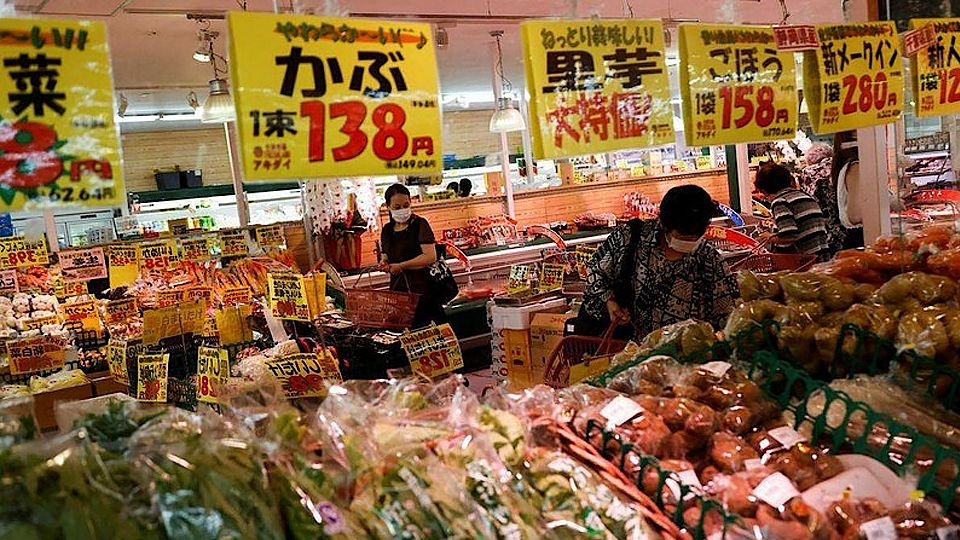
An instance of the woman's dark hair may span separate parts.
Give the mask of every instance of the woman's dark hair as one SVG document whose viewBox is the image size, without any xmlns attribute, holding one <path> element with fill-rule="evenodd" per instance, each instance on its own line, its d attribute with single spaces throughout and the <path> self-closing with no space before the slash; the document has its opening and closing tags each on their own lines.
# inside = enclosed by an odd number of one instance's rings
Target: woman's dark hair
<svg viewBox="0 0 960 540">
<path fill-rule="evenodd" d="M 410 193 L 408 189 L 404 185 L 400 184 L 393 184 L 386 189 L 385 196 L 385 204 L 389 207 L 391 199 L 396 195 L 405 195 L 409 197 Z"/>
<path fill-rule="evenodd" d="M 794 186 L 794 179 L 792 173 L 785 166 L 771 162 L 760 165 L 754 183 L 756 189 L 765 194 L 770 195 Z"/>
<path fill-rule="evenodd" d="M 460 188 L 459 197 L 466 197 L 470 195 L 472 188 L 472 181 L 468 178 L 462 178 L 459 183 Z"/>
<path fill-rule="evenodd" d="M 660 221 L 666 232 L 673 231 L 684 235 L 701 236 L 705 233 L 711 219 L 717 211 L 717 207 L 709 194 L 701 187 L 694 185 L 682 185 L 670 189 L 663 198 L 660 205 Z"/>
<path fill-rule="evenodd" d="M 460 190 L 460 184 L 457 184 L 459 183 L 455 181 L 450 183 L 446 186 L 446 190 L 451 191 L 452 191 L 456 194 L 459 194 Z"/>
</svg>

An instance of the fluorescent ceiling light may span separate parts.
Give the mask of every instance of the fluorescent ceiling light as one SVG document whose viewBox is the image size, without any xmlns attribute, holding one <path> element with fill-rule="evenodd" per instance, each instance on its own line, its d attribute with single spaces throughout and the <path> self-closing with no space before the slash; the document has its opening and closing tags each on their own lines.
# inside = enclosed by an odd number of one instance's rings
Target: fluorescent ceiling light
<svg viewBox="0 0 960 540">
<path fill-rule="evenodd" d="M 141 122 L 162 121 L 166 122 L 187 121 L 192 121 L 201 120 L 197 114 L 191 113 L 179 114 L 161 114 L 139 115 L 129 115 L 121 117 L 115 116 L 115 122 L 120 123 L 132 123 Z"/>
</svg>

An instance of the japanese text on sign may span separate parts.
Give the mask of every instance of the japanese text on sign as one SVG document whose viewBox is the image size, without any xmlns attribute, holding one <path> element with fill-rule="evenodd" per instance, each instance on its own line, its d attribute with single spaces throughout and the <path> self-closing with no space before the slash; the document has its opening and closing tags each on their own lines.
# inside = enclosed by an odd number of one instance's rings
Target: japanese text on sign
<svg viewBox="0 0 960 540">
<path fill-rule="evenodd" d="M 212 287 L 206 286 L 196 286 L 188 288 L 184 292 L 184 299 L 192 301 L 202 301 L 208 304 L 208 305 L 212 303 L 212 297 L 213 291 Z"/>
<path fill-rule="evenodd" d="M 162 307 L 173 306 L 183 301 L 185 291 L 181 289 L 165 289 L 157 291 L 156 302 L 157 307 Z"/>
<path fill-rule="evenodd" d="M 22 330 L 26 331 L 35 330 L 41 330 L 44 326 L 53 325 L 60 325 L 61 323 L 59 316 L 55 315 L 48 315 L 46 316 L 38 317 L 22 320 Z"/>
<path fill-rule="evenodd" d="M 45 266 L 49 264 L 49 259 L 45 240 L 34 242 L 26 242 L 23 236 L 8 237 L 0 238 L 0 269 L 14 268 L 28 266 Z"/>
<path fill-rule="evenodd" d="M 517 294 L 526 290 L 530 287 L 529 282 L 529 266 L 525 265 L 511 265 L 508 283 L 508 294 Z"/>
<path fill-rule="evenodd" d="M 808 99 L 810 118 L 814 131 L 821 134 L 848 130 L 892 122 L 899 118 L 903 104 L 903 87 L 899 40 L 894 21 L 840 25 L 818 25 L 817 29 L 820 48 L 804 53 L 804 94 Z"/>
<path fill-rule="evenodd" d="M 116 300 L 108 301 L 105 307 L 105 318 L 107 323 L 123 322 L 138 315 L 138 308 L 135 298 L 123 298 Z"/>
<path fill-rule="evenodd" d="M 661 22 L 656 20 L 614 20 L 610 21 L 529 21 L 521 24 L 528 89 L 531 95 L 530 107 L 535 156 L 540 159 L 666 144 L 674 140 L 673 125 Z"/>
<path fill-rule="evenodd" d="M 463 367 L 463 359 L 459 343 L 452 329 L 448 323 L 437 326 L 433 326 L 412 332 L 405 333 L 400 337 L 401 345 L 407 357 L 414 372 L 427 377 L 435 377 Z"/>
<path fill-rule="evenodd" d="M 165 240 L 161 241 L 141 244 L 137 244 L 137 262 L 140 269 L 147 271 L 161 271 L 178 267 L 180 259 L 177 248 L 176 240 Z"/>
<path fill-rule="evenodd" d="M 759 27 L 683 24 L 680 28 L 680 76 L 686 144 L 696 146 L 794 138 L 798 112 L 796 80 L 793 53 L 778 51 L 772 29 Z"/>
<path fill-rule="evenodd" d="M 0 76 L 0 125 L 2 154 L 0 161 L 0 210 L 7 211 L 29 206 L 117 206 L 125 201 L 115 120 L 111 69 L 104 22 L 10 18 L 0 20 L 0 32 L 5 37 L 0 44 L 0 58 L 3 72 Z"/>
<path fill-rule="evenodd" d="M 786 26 L 776 26 L 772 28 L 777 50 L 782 51 L 794 51 L 813 50 L 819 47 L 819 42 L 816 31 L 816 27 L 812 25 L 790 25 Z"/>
<path fill-rule="evenodd" d="M 223 232 L 219 234 L 219 238 L 221 250 L 221 256 L 225 257 L 240 256 L 247 255 L 248 251 L 245 234 L 241 231 L 233 231 L 229 232 Z"/>
<path fill-rule="evenodd" d="M 960 19 L 912 19 L 909 24 L 915 29 L 933 29 L 933 42 L 911 57 L 912 75 L 911 83 L 913 90 L 916 117 L 924 117 L 960 113 L 960 42 Z"/>
<path fill-rule="evenodd" d="M 278 319 L 310 321 L 310 310 L 304 283 L 303 277 L 295 274 L 278 274 L 270 273 L 268 277 L 268 293 L 271 313 Z"/>
<path fill-rule="evenodd" d="M 278 359 L 267 361 L 266 365 L 278 382 L 287 398 L 314 397 L 321 397 L 326 394 L 325 379 L 337 382 L 342 381 L 338 361 L 328 349 L 312 353 L 302 353 L 287 355 Z"/>
<path fill-rule="evenodd" d="M 137 262 L 138 258 L 138 251 L 136 247 L 132 246 L 113 245 L 108 247 L 109 261 L 109 269 L 110 285 L 112 288 L 122 286 L 131 283 L 137 279 L 139 271 Z"/>
<path fill-rule="evenodd" d="M 88 294 L 89 290 L 86 282 L 80 281 L 64 283 L 63 279 L 63 275 L 54 277 L 54 293 L 57 298 L 62 300 L 71 297 Z"/>
<path fill-rule="evenodd" d="M 94 248 L 81 250 L 63 251 L 59 252 L 59 260 L 64 281 L 69 282 L 88 281 L 107 277 L 107 267 L 103 248 Z"/>
<path fill-rule="evenodd" d="M 222 293 L 221 300 L 222 304 L 226 305 L 239 304 L 249 304 L 252 300 L 252 292 L 249 286 L 243 286 L 239 287 L 233 287 L 225 289 Z"/>
<path fill-rule="evenodd" d="M 19 283 L 16 269 L 0 270 L 0 294 L 6 295 L 15 293 L 19 291 Z"/>
<path fill-rule="evenodd" d="M 278 247 L 286 244 L 286 240 L 284 235 L 283 228 L 279 225 L 272 225 L 270 226 L 263 226 L 255 228 L 255 236 L 257 244 L 262 248 L 267 247 Z"/>
<path fill-rule="evenodd" d="M 163 403 L 167 401 L 168 371 L 169 354 L 140 354 L 138 358 L 137 400 L 144 402 L 152 402 Z"/>
<path fill-rule="evenodd" d="M 340 176 L 346 163 L 355 175 L 439 172 L 442 168 L 437 70 L 430 25 L 419 23 L 232 12 L 229 16 L 232 70 L 245 176 L 252 179 L 280 179 L 294 177 Z"/>
<path fill-rule="evenodd" d="M 107 351 L 107 358 L 110 375 L 117 382 L 123 384 L 129 384 L 129 375 L 127 369 L 126 357 L 127 353 L 127 342 L 122 340 L 112 339 L 108 342 Z"/>
<path fill-rule="evenodd" d="M 39 337 L 11 340 L 6 343 L 7 351 L 9 358 L 11 375 L 39 372 L 62 368 L 65 362 L 64 354 L 66 343 L 65 339 L 49 336 L 39 336 Z"/>
<path fill-rule="evenodd" d="M 548 263 L 544 263 L 541 268 L 538 287 L 540 292 L 549 292 L 563 288 L 565 266 L 561 264 Z"/>
<path fill-rule="evenodd" d="M 580 279 L 585 280 L 587 279 L 587 264 L 593 256 L 596 251 L 596 248 L 580 245 L 578 245 L 575 250 L 576 266 L 577 272 Z"/>
<path fill-rule="evenodd" d="M 180 305 L 145 311 L 143 315 L 143 345 L 157 345 L 161 339 L 183 334 L 190 334 L 201 335 L 204 323 L 206 307 L 205 302 L 185 302 Z"/>
<path fill-rule="evenodd" d="M 229 377 L 229 355 L 226 349 L 199 347 L 198 352 L 197 377 L 197 399 L 202 402 L 211 403 L 218 403 L 218 394 Z"/>
<path fill-rule="evenodd" d="M 184 239 L 180 241 L 182 259 L 188 261 L 203 262 L 211 259 L 211 249 L 212 237 L 201 237 L 195 238 Z"/>
<path fill-rule="evenodd" d="M 96 304 L 94 300 L 88 300 L 86 301 L 62 304 L 61 308 L 63 315 L 65 328 L 66 327 L 75 332 L 102 332 L 102 326 Z"/>
</svg>

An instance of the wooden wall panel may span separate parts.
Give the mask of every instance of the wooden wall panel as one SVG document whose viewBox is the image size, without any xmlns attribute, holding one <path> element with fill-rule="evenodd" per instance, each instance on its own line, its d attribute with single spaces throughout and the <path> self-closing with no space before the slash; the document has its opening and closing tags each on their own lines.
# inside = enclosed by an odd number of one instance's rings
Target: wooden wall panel
<svg viewBox="0 0 960 540">
<path fill-rule="evenodd" d="M 171 169 L 178 165 L 182 170 L 201 169 L 204 185 L 232 184 L 232 179 L 225 136 L 222 126 L 215 129 L 203 129 L 163 132 L 128 133 L 121 136 L 125 184 L 128 192 L 157 190 L 154 175 L 154 169 Z"/>
</svg>

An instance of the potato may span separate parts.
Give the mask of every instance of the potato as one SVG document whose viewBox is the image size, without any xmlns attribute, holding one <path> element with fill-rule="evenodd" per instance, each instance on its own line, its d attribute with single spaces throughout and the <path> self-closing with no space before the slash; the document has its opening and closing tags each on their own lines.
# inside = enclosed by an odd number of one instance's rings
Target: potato
<svg viewBox="0 0 960 540">
<path fill-rule="evenodd" d="M 913 277 L 909 274 L 901 274 L 893 277 L 878 290 L 873 299 L 879 303 L 891 305 L 899 305 L 906 301 L 913 291 Z"/>
<path fill-rule="evenodd" d="M 835 279 L 830 279 L 823 282 L 820 293 L 820 298 L 826 310 L 833 311 L 845 310 L 853 304 L 855 300 L 855 290 L 853 286 L 844 284 Z"/>
<path fill-rule="evenodd" d="M 935 313 L 919 311 L 901 316 L 896 335 L 896 343 L 899 347 L 913 349 L 919 354 L 932 358 L 939 352 L 945 351 L 949 346 L 949 339 L 946 328 L 937 318 Z"/>
<path fill-rule="evenodd" d="M 826 278 L 810 272 L 802 272 L 784 276 L 781 280 L 781 286 L 783 290 L 784 296 L 788 302 L 794 302 L 815 301 L 820 299 L 820 293 L 824 280 L 833 278 Z"/>
</svg>

